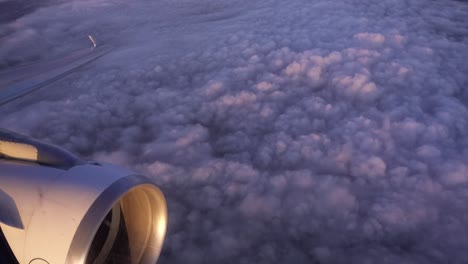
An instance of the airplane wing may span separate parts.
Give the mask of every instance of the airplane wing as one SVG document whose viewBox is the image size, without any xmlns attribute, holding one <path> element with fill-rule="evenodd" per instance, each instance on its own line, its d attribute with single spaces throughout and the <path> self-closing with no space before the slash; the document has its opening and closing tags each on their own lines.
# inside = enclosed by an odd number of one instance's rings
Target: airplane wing
<svg viewBox="0 0 468 264">
<path fill-rule="evenodd" d="M 0 263 L 16 264 L 21 263 L 39 264 L 50 263 L 116 263 L 155 263 L 159 257 L 166 232 L 167 222 L 167 206 L 163 193 L 150 179 L 131 171 L 109 164 L 83 160 L 58 146 L 53 145 L 5 130 L 0 128 Z M 18 67 L 12 70 L 0 72 L 0 106 L 43 87 L 72 73 L 82 66 L 92 62 L 109 52 L 111 47 L 97 47 L 93 38 L 89 36 L 95 48 L 78 50 L 56 59 Z"/>
<path fill-rule="evenodd" d="M 72 73 L 81 67 L 94 61 L 106 54 L 111 50 L 111 46 L 101 46 L 103 47 L 87 48 L 74 51 L 62 57 L 47 61 L 17 67 L 17 68 L 0 72 L 0 106 L 18 98 L 28 94 L 56 81 Z"/>
</svg>

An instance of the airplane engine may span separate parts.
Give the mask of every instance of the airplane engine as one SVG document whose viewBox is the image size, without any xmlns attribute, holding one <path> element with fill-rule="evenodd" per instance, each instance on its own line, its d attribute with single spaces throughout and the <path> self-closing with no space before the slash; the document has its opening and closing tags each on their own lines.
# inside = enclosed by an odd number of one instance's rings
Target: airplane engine
<svg viewBox="0 0 468 264">
<path fill-rule="evenodd" d="M 161 190 L 148 179 L 123 168 L 109 164 L 83 161 L 67 151 L 51 145 L 6 131 L 0 129 L 0 263 L 53 264 L 74 263 L 81 264 L 119 263 L 156 263 L 162 247 L 167 225 L 167 210 L 165 198 Z"/>
</svg>

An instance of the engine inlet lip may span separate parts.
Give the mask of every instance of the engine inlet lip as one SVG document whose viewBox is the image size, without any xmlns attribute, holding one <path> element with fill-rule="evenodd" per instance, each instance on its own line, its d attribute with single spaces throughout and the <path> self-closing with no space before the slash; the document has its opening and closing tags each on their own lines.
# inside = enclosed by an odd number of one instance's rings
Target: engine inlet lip
<svg viewBox="0 0 468 264">
<path fill-rule="evenodd" d="M 144 176 L 138 175 L 130 175 L 120 179 L 115 182 L 105 189 L 94 202 L 81 221 L 74 236 L 66 258 L 66 263 L 85 263 L 89 249 L 96 233 L 102 221 L 103 221 L 107 214 L 123 195 L 133 188 L 142 185 L 149 184 L 154 186 L 154 183 Z"/>
</svg>

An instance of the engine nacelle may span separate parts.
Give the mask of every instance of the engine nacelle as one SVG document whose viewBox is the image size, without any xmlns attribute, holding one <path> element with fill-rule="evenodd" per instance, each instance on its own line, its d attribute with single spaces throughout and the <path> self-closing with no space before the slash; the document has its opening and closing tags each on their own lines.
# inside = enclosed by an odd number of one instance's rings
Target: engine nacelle
<svg viewBox="0 0 468 264">
<path fill-rule="evenodd" d="M 123 263 L 155 263 L 159 257 L 166 231 L 167 219 L 167 210 L 165 198 L 159 188 L 146 178 L 127 170 L 110 164 L 90 163 L 78 161 L 61 163 L 60 159 L 69 154 L 49 145 L 26 142 L 25 144 L 34 147 L 38 153 L 36 160 L 22 158 L 30 155 L 5 149 L 4 143 L 3 156 L 0 160 L 0 226 L 3 237 L 9 248 L 2 247 L 0 240 L 0 251 L 5 255 L 9 250 L 19 263 L 34 264 L 57 264 L 70 263 L 74 264 Z M 56 164 L 42 163 L 37 157 L 41 156 L 51 158 Z M 41 152 L 45 145 L 53 150 L 48 153 Z M 0 137 L 0 154 L 2 154 L 2 142 Z M 13 144 L 23 144 L 17 140 L 13 140 Z"/>
</svg>

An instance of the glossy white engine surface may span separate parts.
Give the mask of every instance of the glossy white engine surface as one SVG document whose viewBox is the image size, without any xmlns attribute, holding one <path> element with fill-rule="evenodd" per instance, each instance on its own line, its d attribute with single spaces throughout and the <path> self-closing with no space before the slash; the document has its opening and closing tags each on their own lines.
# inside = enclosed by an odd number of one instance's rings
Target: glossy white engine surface
<svg viewBox="0 0 468 264">
<path fill-rule="evenodd" d="M 154 263 L 158 258 L 166 230 L 167 214 L 164 197 L 157 187 L 140 179 L 144 178 L 125 169 L 108 164 L 88 164 L 76 166 L 68 170 L 63 170 L 31 163 L 6 160 L 0 160 L 0 184 L 3 194 L 9 196 L 15 203 L 23 225 L 10 226 L 2 219 L 9 219 L 9 214 L 14 214 L 14 209 L 0 213 L 0 226 L 4 233 L 13 252 L 20 263 L 27 263 L 44 260 L 48 263 L 85 263 L 87 254 L 95 233 L 106 215 L 113 206 L 120 203 L 123 209 L 124 216 L 129 219 L 127 225 L 130 242 L 135 241 L 130 246 L 132 253 L 132 263 Z M 140 203 L 141 214 L 131 207 L 137 207 Z M 139 197 L 145 201 L 131 202 Z M 7 207 L 3 203 L 0 208 Z M 154 206 L 148 205 L 149 200 Z"/>
</svg>

